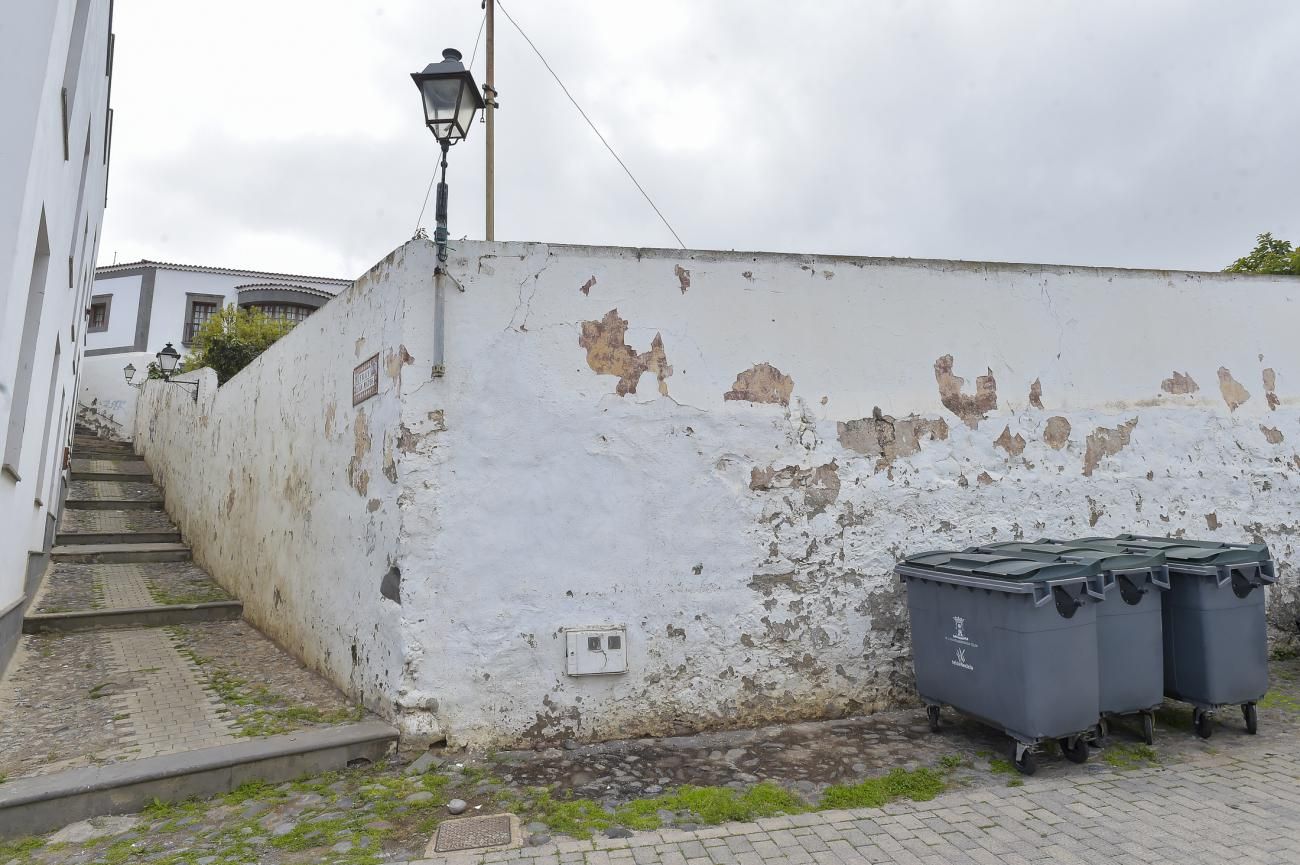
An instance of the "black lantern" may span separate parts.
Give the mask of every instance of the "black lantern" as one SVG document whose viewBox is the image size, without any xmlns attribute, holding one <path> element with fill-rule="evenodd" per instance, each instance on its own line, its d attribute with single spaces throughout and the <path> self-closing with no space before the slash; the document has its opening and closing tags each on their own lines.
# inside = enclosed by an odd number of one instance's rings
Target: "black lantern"
<svg viewBox="0 0 1300 865">
<path fill-rule="evenodd" d="M 429 64 L 422 72 L 410 74 L 421 93 L 426 125 L 444 147 L 458 142 L 467 136 L 475 112 L 485 106 L 471 73 L 461 63 L 461 53 L 455 49 L 448 48 L 443 51 L 443 62 Z"/>
<path fill-rule="evenodd" d="M 174 348 L 170 341 L 156 356 L 159 367 L 165 378 L 169 378 L 176 370 L 180 360 L 180 355 Z"/>
<path fill-rule="evenodd" d="M 471 73 L 462 66 L 460 52 L 452 48 L 444 49 L 442 62 L 428 65 L 422 73 L 412 73 L 411 77 L 421 93 L 426 125 L 434 135 L 441 147 L 441 176 L 438 184 L 435 213 L 436 221 L 435 240 L 439 263 L 447 261 L 447 243 L 449 235 L 447 224 L 448 189 L 446 183 L 447 153 L 450 146 L 465 138 L 476 111 L 484 105 Z"/>
<path fill-rule="evenodd" d="M 136 369 L 133 364 L 129 363 L 124 369 L 125 380 L 129 384 L 133 384 L 134 377 L 136 372 Z"/>
</svg>

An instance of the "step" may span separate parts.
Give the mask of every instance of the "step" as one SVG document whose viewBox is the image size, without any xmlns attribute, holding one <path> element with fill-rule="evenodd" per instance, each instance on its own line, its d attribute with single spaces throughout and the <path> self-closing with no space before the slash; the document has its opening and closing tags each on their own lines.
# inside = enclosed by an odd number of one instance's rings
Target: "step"
<svg viewBox="0 0 1300 865">
<path fill-rule="evenodd" d="M 139 459 L 123 460 L 79 459 L 75 458 L 71 461 L 70 480 L 96 481 L 105 481 L 152 481 L 152 474 L 147 464 Z"/>
<path fill-rule="evenodd" d="M 117 628 L 157 627 L 202 622 L 237 620 L 242 614 L 242 602 L 235 600 L 145 607 L 128 609 L 86 610 L 52 613 L 29 613 L 23 621 L 23 633 L 32 634 L 58 632 L 62 633 L 103 630 Z"/>
<path fill-rule="evenodd" d="M 165 802 L 178 802 L 190 797 L 209 797 L 230 791 L 253 780 L 276 784 L 309 775 L 381 760 L 396 743 L 399 731 L 383 721 L 363 721 L 339 726 L 312 729 L 183 752 L 6 781 L 0 788 L 0 838 L 46 833 L 73 822 L 97 816 L 138 811 L 156 798 Z"/>
<path fill-rule="evenodd" d="M 189 561 L 191 557 L 190 547 L 182 543 L 135 543 L 131 544 L 78 544 L 52 547 L 51 560 L 58 562 L 99 563 L 144 562 L 172 562 Z"/>
<path fill-rule="evenodd" d="M 56 535 L 56 544 L 62 546 L 91 545 L 156 544 L 180 544 L 182 534 L 177 530 L 167 531 L 108 532 L 61 532 Z"/>
<path fill-rule="evenodd" d="M 110 480 L 94 480 L 90 481 L 74 480 L 70 482 L 64 506 L 75 509 L 124 510 L 163 510 L 163 496 L 157 486 L 148 480 L 115 478 Z"/>
<path fill-rule="evenodd" d="M 130 449 L 118 451 L 109 451 L 90 448 L 73 448 L 74 459 L 104 460 L 111 461 L 137 461 L 141 458 Z"/>
</svg>

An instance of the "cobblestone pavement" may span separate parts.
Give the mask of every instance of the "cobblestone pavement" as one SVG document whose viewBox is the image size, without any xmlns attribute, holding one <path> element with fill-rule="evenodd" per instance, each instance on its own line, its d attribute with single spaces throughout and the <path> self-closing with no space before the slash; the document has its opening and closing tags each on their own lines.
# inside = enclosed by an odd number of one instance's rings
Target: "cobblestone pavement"
<svg viewBox="0 0 1300 865">
<path fill-rule="evenodd" d="M 785 865 L 856 865 L 863 862 L 907 865 L 1026 865 L 1030 863 L 1167 863 L 1181 865 L 1293 863 L 1300 861 L 1300 752 L 1293 740 L 1284 751 L 1253 748 L 1240 755 L 1203 755 L 1171 767 L 1026 781 L 1021 787 L 986 788 L 949 794 L 928 802 L 897 803 L 879 808 L 825 811 L 730 824 L 689 832 L 642 833 L 630 838 L 575 841 L 480 855 L 453 855 L 417 860 L 421 863 L 525 863 L 529 865 Z"/>
<path fill-rule="evenodd" d="M 72 472 L 90 472 L 120 474 L 134 476 L 151 474 L 147 465 L 143 460 L 122 460 L 90 458 L 86 459 L 74 458 L 71 463 Z"/>
<path fill-rule="evenodd" d="M 878 863 L 957 865 L 1004 863 L 1235 863 L 1279 865 L 1296 861 L 1300 818 L 1300 659 L 1272 663 L 1273 688 L 1261 706 L 1259 735 L 1247 735 L 1238 713 L 1223 712 L 1212 739 L 1196 738 L 1185 709 L 1170 704 L 1161 713 L 1153 749 L 1118 726 L 1084 766 L 1047 756 L 1034 778 L 1018 777 L 992 734 L 950 716 L 941 735 L 912 732 L 926 725 L 924 711 L 911 707 L 862 718 L 661 740 L 618 742 L 552 751 L 476 754 L 442 751 L 406 753 L 379 765 L 273 785 L 251 784 L 224 797 L 149 808 L 139 814 L 85 821 L 27 843 L 20 865 L 79 865 L 92 862 L 219 863 L 378 865 L 419 861 L 454 797 L 465 800 L 468 814 L 517 813 L 528 845 L 499 853 L 450 855 L 432 860 L 440 865 L 724 865 Z M 795 792 L 791 777 L 815 783 L 815 792 Z M 822 775 L 797 766 L 820 767 L 841 785 L 828 788 Z M 600 786 L 598 796 L 577 793 Z M 875 786 L 891 777 L 901 784 Z"/>
<path fill-rule="evenodd" d="M 57 562 L 51 565 L 33 606 L 33 612 L 52 613 L 86 610 L 131 609 L 159 605 L 203 603 L 230 599 L 229 595 L 210 579 L 202 569 L 191 562 L 167 563 L 79 563 Z"/>
<path fill-rule="evenodd" d="M 60 534 L 101 533 L 166 532 L 174 532 L 178 530 L 165 512 L 160 510 L 121 510 L 68 509 L 64 512 L 60 525 Z"/>
<path fill-rule="evenodd" d="M 164 501 L 162 494 L 155 484 L 147 482 L 127 481 L 98 481 L 74 480 L 68 484 L 68 499 L 76 501 L 89 500 L 147 502 L 160 504 Z M 72 509 L 67 509 L 64 513 L 69 513 Z"/>
</svg>

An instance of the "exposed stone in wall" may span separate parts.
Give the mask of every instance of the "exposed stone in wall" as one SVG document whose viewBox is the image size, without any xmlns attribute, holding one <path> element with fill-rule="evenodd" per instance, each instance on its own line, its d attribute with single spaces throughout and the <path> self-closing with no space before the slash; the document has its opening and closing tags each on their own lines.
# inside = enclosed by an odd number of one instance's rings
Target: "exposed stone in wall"
<svg viewBox="0 0 1300 865">
<path fill-rule="evenodd" d="M 354 453 L 350 460 L 348 468 L 348 478 L 351 485 L 361 496 L 365 497 L 368 490 L 369 474 L 368 470 L 361 468 L 373 443 L 366 414 L 364 409 L 358 409 L 354 425 Z"/>
<path fill-rule="evenodd" d="M 724 394 L 724 400 L 730 400 L 789 405 L 794 383 L 792 378 L 770 364 L 763 361 L 738 374 L 731 390 Z"/>
<path fill-rule="evenodd" d="M 962 392 L 965 383 L 965 379 L 952 373 L 954 360 L 953 355 L 946 355 L 937 359 L 934 364 L 934 371 L 942 404 L 960 418 L 972 429 L 977 428 L 979 421 L 984 419 L 988 412 L 997 408 L 996 382 L 990 368 L 985 375 L 977 376 L 975 394 L 969 395 Z"/>
<path fill-rule="evenodd" d="M 599 321 L 583 321 L 578 345 L 586 350 L 588 366 L 597 373 L 617 376 L 619 380 L 615 392 L 620 395 L 635 394 L 639 378 L 647 370 L 657 375 L 660 395 L 668 395 L 666 379 L 673 374 L 673 367 L 668 364 L 661 336 L 658 332 L 652 340 L 650 350 L 639 354 L 625 342 L 628 321 L 619 317 L 617 309 L 612 309 Z"/>
<path fill-rule="evenodd" d="M 1276 387 L 1276 375 L 1273 368 L 1265 368 L 1262 372 L 1262 381 L 1265 390 L 1266 400 L 1270 410 L 1276 410 L 1281 402 L 1275 393 Z"/>
<path fill-rule="evenodd" d="M 1114 428 L 1099 427 L 1087 436 L 1083 472 L 1084 476 L 1091 476 L 1104 457 L 1117 454 L 1129 444 L 1132 430 L 1139 423 L 1136 417 Z"/>
<path fill-rule="evenodd" d="M 1220 525 L 1217 515 L 1217 512 L 1212 512 L 1205 515 L 1207 527 L 1210 531 L 1214 531 L 1218 529 Z"/>
<path fill-rule="evenodd" d="M 1238 382 L 1234 379 L 1230 371 L 1225 367 L 1219 367 L 1218 374 L 1221 394 L 1230 411 L 1234 411 L 1250 398 L 1249 392 Z"/>
<path fill-rule="evenodd" d="M 1277 428 L 1260 424 L 1260 428 L 1269 444 L 1280 444 L 1284 439 L 1284 434 Z"/>
<path fill-rule="evenodd" d="M 1042 388 L 1040 379 L 1036 378 L 1030 387 L 1029 394 L 1029 402 L 1032 407 L 1039 409 L 1043 409 L 1042 396 Z"/>
<path fill-rule="evenodd" d="M 981 485 L 992 485 L 996 480 L 986 471 L 981 471 L 977 478 L 977 482 Z"/>
<path fill-rule="evenodd" d="M 1054 416 L 1048 419 L 1044 432 L 1044 441 L 1051 447 L 1058 450 L 1065 447 L 1071 434 L 1072 426 L 1068 419 L 1062 416 Z"/>
<path fill-rule="evenodd" d="M 674 265 L 674 272 L 678 280 L 681 293 L 685 295 L 691 284 L 691 274 L 690 270 L 684 268 L 680 265 Z"/>
<path fill-rule="evenodd" d="M 400 345 L 396 351 L 389 349 L 385 354 L 385 369 L 390 380 L 400 381 L 401 369 L 404 365 L 411 365 L 415 360 L 408 352 L 405 345 Z"/>
<path fill-rule="evenodd" d="M 1009 456 L 1013 457 L 1021 454 L 1025 450 L 1026 442 L 1022 435 L 1017 432 L 1013 437 L 1008 424 L 1001 434 L 994 442 L 995 446 L 1003 448 Z"/>
<path fill-rule="evenodd" d="M 324 435 L 326 439 L 332 438 L 334 434 L 337 408 L 336 401 L 330 400 L 326 405 L 324 409 Z"/>
<path fill-rule="evenodd" d="M 899 420 L 891 416 L 883 415 L 879 407 L 874 407 L 872 417 L 837 423 L 838 441 L 847 449 L 876 458 L 875 471 L 879 470 L 893 463 L 896 458 L 909 456 L 919 451 L 923 440 L 944 440 L 948 438 L 950 428 L 942 418 L 930 419 L 912 415 Z"/>
<path fill-rule="evenodd" d="M 1170 377 L 1161 381 L 1161 389 L 1167 393 L 1178 395 L 1195 393 L 1200 390 L 1198 385 L 1189 373 L 1174 371 Z"/>
<path fill-rule="evenodd" d="M 836 461 L 824 465 L 802 469 L 792 465 L 778 469 L 773 466 L 752 469 L 750 485 L 751 490 L 766 492 L 787 489 L 801 491 L 803 502 L 811 515 L 819 514 L 838 499 L 841 486 Z"/>
<path fill-rule="evenodd" d="M 591 288 L 595 286 L 597 281 L 596 277 L 593 274 L 580 288 L 581 293 L 589 296 Z"/>
</svg>

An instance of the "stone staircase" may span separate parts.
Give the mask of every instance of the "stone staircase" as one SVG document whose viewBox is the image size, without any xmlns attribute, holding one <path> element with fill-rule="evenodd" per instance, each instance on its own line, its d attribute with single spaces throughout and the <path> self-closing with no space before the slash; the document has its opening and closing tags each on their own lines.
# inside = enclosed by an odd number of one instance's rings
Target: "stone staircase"
<svg viewBox="0 0 1300 865">
<path fill-rule="evenodd" d="M 193 562 L 191 550 L 164 510 L 164 500 L 147 467 L 127 444 L 78 435 L 74 442 L 69 489 L 47 572 L 24 621 L 23 639 L 0 684 L 0 838 L 46 831 L 91 816 L 136 810 L 155 798 L 165 801 L 224 792 L 250 780 L 276 782 L 381 758 L 397 740 L 396 729 L 371 717 L 241 619 L 242 607 Z"/>
</svg>

